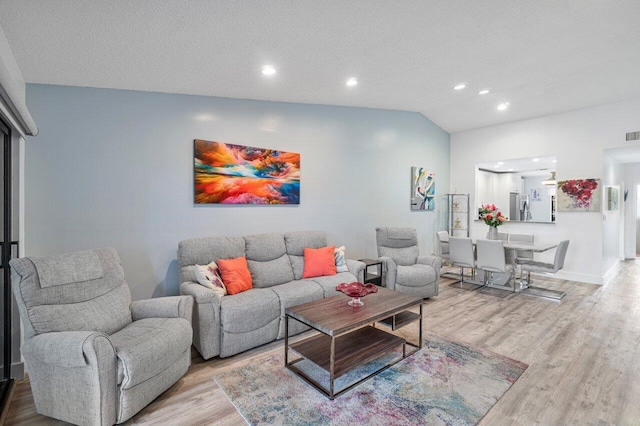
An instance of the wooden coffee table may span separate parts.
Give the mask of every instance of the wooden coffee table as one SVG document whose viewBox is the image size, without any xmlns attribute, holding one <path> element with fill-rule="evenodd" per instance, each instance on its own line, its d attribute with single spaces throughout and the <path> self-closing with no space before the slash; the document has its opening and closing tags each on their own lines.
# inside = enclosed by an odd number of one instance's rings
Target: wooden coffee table
<svg viewBox="0 0 640 426">
<path fill-rule="evenodd" d="M 332 399 L 416 352 L 422 347 L 422 298 L 397 292 L 380 287 L 377 292 L 363 298 L 364 306 L 352 307 L 346 303 L 351 299 L 344 294 L 295 306 L 285 310 L 285 366 L 300 377 Z M 335 392 L 334 380 L 355 368 L 394 350 L 400 346 L 403 350 L 402 358 L 398 358 L 345 388 Z M 321 333 L 289 345 L 288 329 L 290 317 L 320 332 Z M 419 320 L 419 328 L 417 342 L 411 343 L 400 337 L 376 327 L 376 322 L 387 326 L 394 330 Z M 295 364 L 304 359 L 311 361 L 329 373 L 329 388 L 324 387 Z M 289 350 L 294 351 L 302 357 L 289 362 Z M 419 314 L 407 310 L 413 307 L 419 307 Z M 407 353 L 407 344 L 415 349 Z"/>
</svg>

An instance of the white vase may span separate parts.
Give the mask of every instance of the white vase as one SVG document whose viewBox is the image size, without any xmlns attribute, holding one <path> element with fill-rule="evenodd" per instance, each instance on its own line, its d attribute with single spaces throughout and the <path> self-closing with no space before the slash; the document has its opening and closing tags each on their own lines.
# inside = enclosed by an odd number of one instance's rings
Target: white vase
<svg viewBox="0 0 640 426">
<path fill-rule="evenodd" d="M 498 228 L 494 226 L 489 226 L 489 230 L 487 234 L 487 239 L 492 240 L 498 240 Z"/>
</svg>

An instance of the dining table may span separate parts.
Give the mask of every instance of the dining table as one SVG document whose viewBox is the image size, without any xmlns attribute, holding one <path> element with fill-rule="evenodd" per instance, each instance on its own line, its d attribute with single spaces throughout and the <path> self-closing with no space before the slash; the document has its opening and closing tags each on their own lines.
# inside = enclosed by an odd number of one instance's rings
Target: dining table
<svg viewBox="0 0 640 426">
<path fill-rule="evenodd" d="M 529 295 L 559 300 L 564 296 L 564 292 L 560 292 L 553 290 L 530 286 L 530 283 L 522 281 L 522 273 L 518 281 L 516 269 L 518 264 L 514 264 L 514 273 L 507 273 L 493 272 L 491 280 L 486 287 L 510 291 L 517 293 L 529 294 Z M 520 242 L 515 242 L 503 241 L 503 246 L 505 250 L 522 251 L 528 251 L 536 253 L 541 253 L 556 248 L 559 243 L 538 243 L 528 244 Z M 465 280 L 465 282 L 471 282 L 478 285 L 484 285 L 484 282 L 477 279 L 479 275 L 476 275 L 476 281 L 469 281 Z M 509 285 L 512 274 L 515 274 L 513 282 L 513 287 Z M 471 239 L 474 246 L 476 246 L 476 239 Z"/>
</svg>

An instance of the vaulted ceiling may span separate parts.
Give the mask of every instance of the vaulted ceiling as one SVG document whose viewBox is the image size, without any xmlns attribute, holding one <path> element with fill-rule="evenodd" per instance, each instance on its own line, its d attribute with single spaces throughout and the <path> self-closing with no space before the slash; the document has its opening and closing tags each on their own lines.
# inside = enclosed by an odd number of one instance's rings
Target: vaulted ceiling
<svg viewBox="0 0 640 426">
<path fill-rule="evenodd" d="M 476 1 L 456 0 L 111 0 L 0 0 L 0 22 L 27 82 L 219 96 L 238 98 L 389 109 L 420 112 L 450 133 L 613 102 L 640 96 L 640 0 L 480 0 Z M 262 76 L 261 68 L 268 64 L 276 67 L 276 75 Z M 344 82 L 354 76 L 360 84 L 348 88 Z M 497 104 L 508 102 L 507 110 L 497 111 Z M 452 89 L 461 82 L 467 86 L 461 90 Z M 479 95 L 481 89 L 488 89 L 490 93 Z"/>
</svg>

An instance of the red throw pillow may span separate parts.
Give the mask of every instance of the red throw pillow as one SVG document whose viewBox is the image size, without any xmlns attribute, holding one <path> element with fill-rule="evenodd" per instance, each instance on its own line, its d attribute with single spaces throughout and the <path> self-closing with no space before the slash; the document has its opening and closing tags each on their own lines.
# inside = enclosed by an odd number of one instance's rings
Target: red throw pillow
<svg viewBox="0 0 640 426">
<path fill-rule="evenodd" d="M 227 259 L 218 259 L 218 265 L 222 279 L 229 295 L 233 295 L 250 289 L 252 288 L 252 279 L 249 271 L 247 262 L 245 257 L 237 257 L 239 258 Z"/>
<path fill-rule="evenodd" d="M 328 247 L 324 247 L 316 249 L 308 248 L 304 248 L 304 263 L 303 278 L 309 278 L 323 276 L 334 275 L 336 274 L 336 270 L 334 254 L 335 246 Z"/>
</svg>

